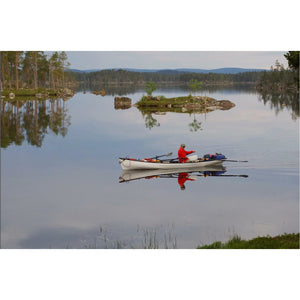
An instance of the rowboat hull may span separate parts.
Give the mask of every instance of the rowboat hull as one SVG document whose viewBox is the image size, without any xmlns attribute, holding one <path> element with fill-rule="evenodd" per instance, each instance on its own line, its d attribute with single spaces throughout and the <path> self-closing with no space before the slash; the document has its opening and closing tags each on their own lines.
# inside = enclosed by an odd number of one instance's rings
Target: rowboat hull
<svg viewBox="0 0 300 300">
<path fill-rule="evenodd" d="M 210 166 L 221 165 L 223 161 L 224 160 L 202 160 L 194 162 L 178 163 L 172 163 L 168 161 L 162 163 L 156 162 L 149 162 L 134 160 L 120 158 L 119 161 L 123 170 L 132 170 L 151 169 L 176 170 L 180 170 L 188 168 L 189 169 L 195 169 L 203 167 Z"/>
</svg>

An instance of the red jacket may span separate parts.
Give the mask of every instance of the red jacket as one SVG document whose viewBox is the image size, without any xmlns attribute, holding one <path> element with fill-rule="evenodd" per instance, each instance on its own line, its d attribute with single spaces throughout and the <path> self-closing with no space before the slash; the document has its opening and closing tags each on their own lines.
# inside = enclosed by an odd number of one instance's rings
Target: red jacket
<svg viewBox="0 0 300 300">
<path fill-rule="evenodd" d="M 185 156 L 192 153 L 195 151 L 186 151 L 184 148 L 180 147 L 178 151 L 178 154 L 179 162 L 185 162 L 189 159 Z"/>
</svg>

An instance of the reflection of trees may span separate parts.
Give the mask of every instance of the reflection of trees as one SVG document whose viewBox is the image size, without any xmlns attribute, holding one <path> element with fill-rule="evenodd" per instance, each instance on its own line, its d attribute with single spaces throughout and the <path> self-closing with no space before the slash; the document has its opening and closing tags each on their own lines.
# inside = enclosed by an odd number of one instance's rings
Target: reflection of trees
<svg viewBox="0 0 300 300">
<path fill-rule="evenodd" d="M 259 101 L 263 101 L 264 105 L 269 104 L 271 108 L 271 109 L 275 110 L 276 115 L 285 108 L 292 111 L 291 114 L 291 119 L 296 120 L 299 116 L 299 93 L 295 92 L 291 93 L 285 92 L 280 93 L 276 92 L 277 93 L 265 92 L 260 92 Z"/>
<path fill-rule="evenodd" d="M 152 113 L 146 112 L 142 112 L 143 117 L 145 121 L 145 126 L 150 130 L 154 127 L 159 127 L 160 125 L 160 124 L 152 115 Z"/>
<path fill-rule="evenodd" d="M 144 119 L 146 128 L 149 128 L 150 130 L 154 127 L 158 127 L 161 125 L 160 124 L 157 119 L 154 118 L 152 114 L 153 114 L 153 111 L 149 110 L 146 110 L 139 108 L 140 112 L 141 112 Z M 204 130 L 200 127 L 202 126 L 202 122 L 198 121 L 196 118 L 195 111 L 193 114 L 194 117 L 192 122 L 188 124 L 189 127 L 191 132 L 196 132 L 199 130 Z M 160 109 L 156 107 L 155 109 L 155 113 L 157 114 L 161 113 L 162 114 L 166 114 L 166 113 L 165 109 L 159 110 Z M 180 113 L 191 113 L 190 111 L 182 112 L 182 109 Z M 167 109 L 167 111 L 172 111 L 172 109 Z"/>
<path fill-rule="evenodd" d="M 62 135 L 63 137 L 66 136 L 67 132 L 67 127 L 71 124 L 70 121 L 70 116 L 67 116 L 65 106 L 65 102 L 61 103 L 61 101 L 53 100 L 51 102 L 50 100 L 51 112 L 50 117 L 49 128 L 57 135 Z"/>
<path fill-rule="evenodd" d="M 201 125 L 202 123 L 197 121 L 194 113 L 194 118 L 192 123 L 189 124 L 190 131 L 193 132 L 197 132 L 198 130 L 202 130 Z"/>
<path fill-rule="evenodd" d="M 91 84 L 85 83 L 87 84 L 82 84 L 78 86 L 77 92 L 82 91 L 95 90 L 99 90 L 104 89 L 106 93 L 106 95 L 119 96 L 136 93 L 138 91 L 144 91 L 144 90 L 143 86 L 138 86 L 130 84 L 125 84 L 123 83 L 114 85 L 96 84 Z"/>
<path fill-rule="evenodd" d="M 86 82 L 80 84 L 77 89 L 77 92 L 99 90 L 103 89 L 106 91 L 106 95 L 113 95 L 111 96 L 119 95 L 119 96 L 137 93 L 138 92 L 145 92 L 144 84 L 130 84 L 126 83 L 112 84 L 106 84 L 92 83 Z M 256 91 L 253 84 L 236 84 L 227 86 L 220 85 L 216 85 L 206 86 L 204 84 L 202 89 L 203 93 L 212 93 L 220 90 L 230 92 L 230 93 L 235 92 L 241 92 L 239 91 L 256 94 Z M 164 84 L 161 81 L 159 89 L 162 94 L 165 91 L 169 92 L 184 91 L 189 92 L 190 90 L 189 85 L 172 85 Z"/>
<path fill-rule="evenodd" d="M 12 103 L 9 103 L 5 108 L 4 103 L 4 102 L 5 101 L 1 100 L 1 147 L 6 148 L 13 142 L 17 145 L 21 145 L 25 137 L 24 136 L 24 130 L 20 123 L 21 115 L 20 117 L 19 103 L 17 103 L 15 107 Z"/>
<path fill-rule="evenodd" d="M 4 101 L 2 98 L 1 103 L 1 148 L 7 148 L 10 144 L 21 145 L 25 139 L 30 144 L 34 146 L 41 147 L 46 134 L 47 134 L 49 129 L 57 135 L 65 136 L 70 125 L 70 116 L 67 115 L 67 110 L 65 107 L 65 102 L 61 99 L 41 101 L 36 100 L 22 101 Z"/>
</svg>

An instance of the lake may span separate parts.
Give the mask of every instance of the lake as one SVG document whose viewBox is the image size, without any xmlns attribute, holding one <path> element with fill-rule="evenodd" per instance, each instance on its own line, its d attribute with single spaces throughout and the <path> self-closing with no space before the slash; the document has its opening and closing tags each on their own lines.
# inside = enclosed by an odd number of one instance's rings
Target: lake
<svg viewBox="0 0 300 300">
<path fill-rule="evenodd" d="M 237 88 L 233 87 L 201 91 L 197 95 L 205 95 L 220 100 L 231 100 L 236 106 L 228 110 L 218 110 L 207 113 L 142 113 L 135 106 L 128 109 L 114 109 L 114 92 L 103 97 L 89 92 L 78 91 L 70 100 L 7 102 L 2 101 L 1 140 L 1 248 L 10 248 L 63 248 L 167 248 L 194 249 L 198 246 L 216 241 L 226 241 L 237 234 L 243 239 L 249 239 L 259 236 L 299 232 L 299 104 L 288 97 L 263 97 L 250 88 Z M 234 160 L 245 160 L 249 162 L 224 162 L 224 171 L 205 174 L 200 172 L 193 174 L 185 183 L 185 190 L 180 188 L 178 176 L 152 176 L 121 183 L 122 170 L 117 158 L 124 157 L 143 158 L 173 152 L 174 158 L 181 143 L 186 143 L 186 150 L 195 150 L 198 156 L 219 152 Z M 154 94 L 169 97 L 185 96 L 189 93 L 178 86 L 158 89 Z M 146 93 L 138 88 L 121 95 L 131 98 L 134 104 Z"/>
</svg>

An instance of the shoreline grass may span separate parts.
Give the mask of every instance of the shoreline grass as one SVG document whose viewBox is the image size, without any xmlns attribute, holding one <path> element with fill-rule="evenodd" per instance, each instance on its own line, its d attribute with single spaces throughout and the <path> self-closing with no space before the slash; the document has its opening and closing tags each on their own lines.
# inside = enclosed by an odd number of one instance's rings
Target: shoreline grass
<svg viewBox="0 0 300 300">
<path fill-rule="evenodd" d="M 243 240 L 237 235 L 228 241 L 224 243 L 217 241 L 213 243 L 208 245 L 198 246 L 197 249 L 299 249 L 299 238 L 300 234 L 291 233 L 293 234 L 285 234 L 272 237 L 270 236 L 257 237 L 250 240 Z"/>
</svg>

